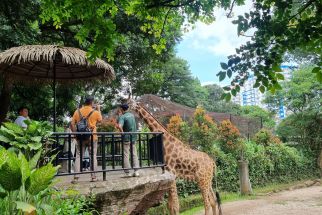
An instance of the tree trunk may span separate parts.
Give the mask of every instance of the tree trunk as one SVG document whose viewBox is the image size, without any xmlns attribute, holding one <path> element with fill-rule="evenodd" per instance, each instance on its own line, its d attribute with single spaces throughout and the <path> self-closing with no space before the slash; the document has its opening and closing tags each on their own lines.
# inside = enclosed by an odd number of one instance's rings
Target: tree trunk
<svg viewBox="0 0 322 215">
<path fill-rule="evenodd" d="M 7 113 L 9 109 L 11 96 L 13 85 L 13 84 L 8 78 L 4 77 L 3 87 L 2 88 L 0 98 L 0 124 L 5 121 L 7 114 Z"/>
<path fill-rule="evenodd" d="M 249 176 L 248 161 L 246 160 L 239 160 L 238 163 L 239 169 L 240 187 L 240 191 L 242 195 L 247 195 L 252 194 L 252 190 L 250 181 Z"/>
</svg>

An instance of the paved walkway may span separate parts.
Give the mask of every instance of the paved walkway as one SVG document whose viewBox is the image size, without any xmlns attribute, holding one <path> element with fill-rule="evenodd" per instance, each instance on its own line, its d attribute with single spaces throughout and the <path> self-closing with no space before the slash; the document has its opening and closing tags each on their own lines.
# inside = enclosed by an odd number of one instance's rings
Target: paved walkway
<svg viewBox="0 0 322 215">
<path fill-rule="evenodd" d="M 244 200 L 233 202 L 226 203 L 222 205 L 223 211 L 223 215 L 322 215 L 322 186 L 314 186 L 305 188 L 289 191 L 285 191 L 273 194 L 269 196 L 264 196 L 254 200 Z M 200 215 L 204 214 L 203 210 L 202 212 L 195 213 L 195 215 Z"/>
</svg>

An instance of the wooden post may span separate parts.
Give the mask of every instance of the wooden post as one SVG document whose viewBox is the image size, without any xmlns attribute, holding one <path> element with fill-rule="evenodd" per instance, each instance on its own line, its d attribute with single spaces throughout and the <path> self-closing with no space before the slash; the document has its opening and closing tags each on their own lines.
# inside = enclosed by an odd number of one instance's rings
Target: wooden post
<svg viewBox="0 0 322 215">
<path fill-rule="evenodd" d="M 242 195 L 247 195 L 252 194 L 252 190 L 250 181 L 249 176 L 248 161 L 246 160 L 240 160 L 238 161 L 239 171 L 240 187 L 240 191 Z"/>
<path fill-rule="evenodd" d="M 0 124 L 5 121 L 7 114 L 7 113 L 9 109 L 10 102 L 12 90 L 13 88 L 13 84 L 11 80 L 10 80 L 8 76 L 4 75 L 3 84 L 1 91 L 0 98 L 1 105 L 0 108 Z"/>
</svg>

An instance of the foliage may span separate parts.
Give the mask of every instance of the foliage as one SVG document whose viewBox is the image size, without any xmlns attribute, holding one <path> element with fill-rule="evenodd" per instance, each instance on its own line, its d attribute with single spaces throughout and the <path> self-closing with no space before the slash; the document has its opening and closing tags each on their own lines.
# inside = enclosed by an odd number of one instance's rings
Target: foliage
<svg viewBox="0 0 322 215">
<path fill-rule="evenodd" d="M 52 141 L 50 137 L 51 135 L 51 126 L 46 122 L 30 121 L 26 120 L 25 122 L 28 126 L 27 129 L 24 129 L 17 125 L 18 124 L 8 122 L 3 124 L 0 128 L 0 141 L 5 143 L 9 145 L 13 150 L 17 151 L 21 151 L 27 158 L 27 159 L 31 159 L 32 155 L 37 152 L 43 150 L 45 144 L 50 144 Z"/>
<path fill-rule="evenodd" d="M 29 213 L 37 211 L 37 214 L 46 214 L 47 210 L 53 208 L 45 201 L 48 195 L 50 195 L 49 189 L 52 183 L 52 181 L 57 172 L 59 166 L 55 167 L 50 163 L 38 169 L 34 168 L 40 156 L 36 154 L 33 158 L 28 161 L 22 153 L 20 152 L 18 156 L 14 153 L 6 150 L 2 147 L 0 147 L 0 153 L 2 156 L 0 168 L 0 186 L 3 190 L 4 194 L 0 200 L 0 207 L 3 214 L 17 214 L 21 211 Z"/>
<path fill-rule="evenodd" d="M 260 186 L 266 183 L 271 182 L 284 182 L 297 180 L 305 178 L 317 176 L 318 170 L 316 159 L 314 153 L 311 151 L 306 151 L 292 147 L 287 146 L 283 144 L 273 144 L 266 147 L 257 144 L 249 141 L 246 145 L 245 155 L 249 162 L 250 179 L 253 186 Z"/>
<path fill-rule="evenodd" d="M 154 38 L 154 40 L 151 40 L 150 46 L 154 48 L 157 53 L 160 53 L 167 48 L 167 36 L 172 34 L 171 27 L 175 25 L 178 30 L 183 24 L 184 16 L 189 23 L 193 23 L 199 20 L 209 23 L 215 19 L 213 12 L 214 7 L 218 5 L 221 1 L 213 1 L 211 2 L 203 0 L 199 1 L 163 1 L 137 0 L 107 1 L 109 2 L 96 0 L 96 2 L 63 0 L 64 1 L 56 2 L 46 0 L 42 0 L 41 3 L 42 14 L 41 15 L 42 21 L 50 23 L 59 29 L 72 22 L 77 23 L 78 32 L 75 36 L 79 43 L 83 45 L 87 43 L 87 39 L 91 37 L 89 48 L 89 54 L 92 59 L 104 55 L 111 59 L 113 58 L 116 45 L 123 42 L 124 38 L 122 32 L 119 31 L 119 25 L 118 18 L 123 17 L 126 19 L 135 21 L 140 24 L 135 26 L 137 34 L 145 34 Z M 225 8 L 229 8 L 229 1 L 222 2 L 221 6 Z"/>
<path fill-rule="evenodd" d="M 239 131 L 237 127 L 232 124 L 229 120 L 225 120 L 221 122 L 219 126 L 219 141 L 224 152 L 233 152 L 238 153 L 242 150 L 243 144 L 242 146 L 241 136 Z"/>
<path fill-rule="evenodd" d="M 266 129 L 262 129 L 256 133 L 253 139 L 255 143 L 260 144 L 266 146 L 268 146 L 272 144 L 280 144 L 282 143 L 280 139 L 278 137 L 274 136 L 270 130 Z"/>
<path fill-rule="evenodd" d="M 53 207 L 56 209 L 56 214 L 59 215 L 68 215 L 72 214 L 87 215 L 93 215 L 100 214 L 94 209 L 94 205 L 95 197 L 93 196 L 87 197 L 83 195 L 80 195 L 76 193 L 75 194 L 72 192 L 67 191 L 63 192 L 57 192 L 55 198 L 52 202 Z M 67 193 L 67 196 L 63 197 L 62 194 L 66 195 Z"/>
<path fill-rule="evenodd" d="M 206 98 L 206 91 L 201 85 L 199 80 L 193 77 L 189 69 L 188 63 L 184 60 L 176 57 L 168 59 L 170 60 L 163 64 L 161 64 L 159 69 L 162 74 L 164 74 L 163 78 L 163 82 L 159 91 L 158 90 L 158 95 L 161 97 L 170 99 L 171 101 L 191 107 L 195 108 L 198 104 L 202 104 L 204 99 Z"/>
<path fill-rule="evenodd" d="M 108 120 L 103 120 L 99 125 L 97 129 L 98 132 L 116 132 L 118 131 L 117 127 L 118 127 L 117 123 L 115 119 L 106 119 Z"/>
<path fill-rule="evenodd" d="M 168 125 L 167 123 L 167 128 L 169 132 L 178 138 L 182 141 L 186 143 L 188 143 L 190 138 L 189 130 L 190 130 L 188 123 L 184 122 L 180 116 L 181 115 L 176 114 L 170 118 Z"/>
<path fill-rule="evenodd" d="M 202 105 L 207 111 L 223 113 L 239 114 L 240 110 L 240 106 L 232 102 L 228 102 L 224 101 L 221 99 L 224 92 L 223 88 L 218 85 L 214 84 L 210 85 L 203 86 L 203 88 L 207 91 L 207 95 L 205 99 L 202 103 Z"/>
<path fill-rule="evenodd" d="M 276 130 L 276 132 L 280 138 L 284 141 L 289 142 L 296 142 L 312 149 L 320 149 L 322 145 L 322 115 L 321 113 L 314 113 L 310 111 L 306 111 L 298 114 L 293 114 L 281 121 Z"/>
<path fill-rule="evenodd" d="M 273 107 L 280 104 L 276 101 L 282 101 L 284 106 L 293 113 L 281 122 L 277 128 L 277 134 L 285 141 L 295 141 L 309 146 L 313 148 L 319 148 L 321 145 L 322 131 L 321 122 L 322 118 L 321 113 L 321 95 L 322 85 L 312 76 L 310 71 L 313 67 L 301 67 L 300 69 L 293 71 L 291 81 L 283 83 L 283 89 L 278 94 L 274 95 L 268 94 L 265 100 L 267 104 Z"/>
<path fill-rule="evenodd" d="M 242 106 L 240 109 L 240 113 L 242 116 L 255 117 L 259 117 L 262 119 L 263 125 L 264 127 L 269 128 L 274 128 L 275 124 L 275 122 L 273 118 L 273 113 L 271 112 L 269 112 L 263 109 L 258 106 Z"/>
<path fill-rule="evenodd" d="M 253 6 L 249 13 L 238 16 L 238 19 L 232 22 L 237 25 L 238 36 L 246 36 L 248 31 L 256 31 L 250 36 L 251 40 L 236 50 L 236 54 L 229 56 L 227 63 L 221 63 L 222 71 L 217 74 L 222 81 L 226 77 L 232 77 L 233 73 L 237 73 L 231 83 L 230 87 L 224 88 L 228 91 L 225 95 L 226 99 L 230 99 L 232 94 L 234 96 L 240 91 L 240 87 L 248 79 L 251 70 L 257 78 L 254 87 L 258 87 L 261 92 L 268 90 L 274 92 L 281 89 L 280 80 L 284 80 L 280 67 L 285 54 L 294 51 L 298 49 L 312 55 L 316 58 L 318 63 L 314 67 L 310 76 L 315 78 L 321 83 L 322 79 L 321 60 L 321 16 L 320 16 L 322 8 L 320 0 L 299 1 L 267 0 L 253 1 Z"/>
<path fill-rule="evenodd" d="M 203 151 L 212 155 L 214 155 L 214 150 L 213 152 L 215 142 L 217 138 L 218 132 L 217 126 L 216 124 L 210 116 L 206 114 L 205 110 L 202 107 L 198 106 L 195 111 L 192 123 L 191 135 L 192 143 L 198 150 Z"/>
</svg>

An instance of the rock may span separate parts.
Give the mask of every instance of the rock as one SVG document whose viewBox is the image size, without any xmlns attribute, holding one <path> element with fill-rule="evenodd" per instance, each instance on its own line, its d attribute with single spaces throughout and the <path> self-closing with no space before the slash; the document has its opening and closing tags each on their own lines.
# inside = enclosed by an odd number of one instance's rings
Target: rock
<svg viewBox="0 0 322 215">
<path fill-rule="evenodd" d="M 308 187 L 312 186 L 315 182 L 311 180 L 309 180 L 303 183 Z"/>
<path fill-rule="evenodd" d="M 81 194 L 86 195 L 94 195 L 96 208 L 101 214 L 125 214 L 132 215 L 145 214 L 149 208 L 157 204 L 162 200 L 165 193 L 169 190 L 171 183 L 175 180 L 175 176 L 168 172 L 162 173 L 162 171 L 150 170 L 141 170 L 143 174 L 140 173 L 141 177 L 124 177 L 124 173 L 118 173 L 120 176 L 115 175 L 107 178 L 107 181 L 89 182 L 80 182 L 72 187 Z M 65 188 L 71 185 L 66 183 L 61 186 Z M 145 173 L 149 171 L 149 175 Z"/>
</svg>

